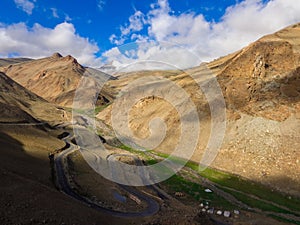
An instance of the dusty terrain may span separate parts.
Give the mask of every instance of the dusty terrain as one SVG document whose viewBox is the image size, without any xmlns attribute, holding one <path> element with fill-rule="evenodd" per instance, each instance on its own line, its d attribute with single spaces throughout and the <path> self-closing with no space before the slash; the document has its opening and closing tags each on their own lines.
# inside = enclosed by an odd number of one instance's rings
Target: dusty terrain
<svg viewBox="0 0 300 225">
<path fill-rule="evenodd" d="M 55 129 L 54 126 L 63 122 L 68 122 L 67 113 L 62 108 L 58 108 L 32 93 L 13 81 L 4 74 L 0 72 L 1 86 L 0 94 L 1 98 L 0 145 L 0 156 L 1 160 L 0 171 L 1 183 L 0 188 L 1 192 L 0 197 L 0 218 L 1 224 L 13 225 L 18 224 L 110 224 L 119 224 L 119 218 L 115 218 L 97 211 L 61 193 L 55 186 L 53 180 L 53 176 L 49 158 L 49 154 L 58 150 L 64 147 L 65 143 L 56 137 L 64 131 L 59 129 Z M 123 220 L 125 224 L 134 222 L 134 219 L 124 219 Z"/>
<path fill-rule="evenodd" d="M 0 73 L 1 84 L 0 95 L 1 110 L 0 133 L 1 159 L 0 174 L 2 183 L 0 201 L 1 224 L 121 224 L 141 224 L 148 224 L 152 221 L 162 222 L 166 224 L 172 224 L 175 220 L 180 224 L 198 224 L 194 219 L 195 214 L 190 206 L 186 206 L 178 202 L 170 201 L 164 206 L 164 210 L 154 217 L 130 218 L 118 218 L 91 208 L 84 204 L 61 193 L 55 185 L 53 172 L 48 155 L 60 150 L 67 144 L 56 137 L 66 130 L 56 126 L 63 127 L 70 123 L 71 116 L 68 111 L 56 106 L 26 89 L 8 77 L 5 73 Z M 98 199 L 104 202 L 105 207 L 118 209 L 122 211 L 142 210 L 144 206 L 128 200 L 123 204 L 115 200 L 114 193 L 123 194 L 117 185 L 92 172 L 88 165 L 75 157 L 72 164 L 76 172 L 72 174 L 83 188 L 84 195 L 92 196 L 96 195 Z M 180 215 L 184 211 L 185 217 Z"/>
<path fill-rule="evenodd" d="M 52 183 L 51 176 L 51 171 L 48 157 L 48 153 L 54 149 L 60 148 L 64 143 L 53 137 L 48 133 L 27 127 L 9 128 L 1 126 L 0 131 L 1 159 L 0 174 L 1 180 L 0 207 L 0 218 L 1 224 L 63 224 L 118 224 L 118 219 L 102 214 L 71 198 L 59 192 Z"/>
<path fill-rule="evenodd" d="M 274 188 L 290 194 L 299 196 L 300 170 L 299 134 L 300 124 L 299 109 L 300 91 L 299 87 L 300 77 L 300 54 L 299 50 L 300 40 L 300 24 L 287 28 L 274 34 L 262 38 L 238 52 L 211 62 L 207 66 L 210 70 L 206 69 L 202 66 L 191 69 L 183 73 L 161 72 L 152 73 L 151 75 L 165 77 L 183 87 L 195 104 L 200 116 L 201 125 L 198 145 L 192 160 L 199 162 L 209 139 L 211 130 L 210 119 L 210 111 L 204 94 L 190 77 L 190 75 L 199 75 L 200 82 L 213 74 L 218 80 L 226 102 L 227 122 L 226 134 L 220 151 L 212 166 L 221 170 L 227 171 L 268 185 Z M 165 100 L 149 96 L 142 99 L 130 110 L 129 125 L 135 135 L 141 138 L 149 137 L 149 121 L 154 118 L 162 118 L 167 126 L 166 136 L 161 144 L 155 148 L 159 152 L 171 153 L 178 144 L 178 138 L 181 134 L 180 129 L 181 125 L 174 107 Z M 109 81 L 108 85 L 116 90 L 116 93 L 139 77 L 140 71 L 130 75 L 121 73 L 118 80 Z M 159 87 L 163 94 L 169 91 L 158 78 L 154 83 L 143 84 L 143 91 Z M 113 105 L 99 113 L 98 118 L 110 122 Z"/>
<path fill-rule="evenodd" d="M 213 166 L 257 180 L 286 192 L 299 196 L 299 185 L 300 179 L 299 175 L 300 141 L 299 135 L 300 123 L 299 111 L 300 107 L 300 94 L 299 89 L 300 75 L 299 71 L 300 65 L 300 25 L 298 24 L 263 38 L 245 48 L 232 59 L 226 62 L 228 64 L 218 71 L 218 78 L 223 90 L 229 113 L 228 129 L 223 148 Z M 218 68 L 218 60 L 209 65 Z"/>
</svg>

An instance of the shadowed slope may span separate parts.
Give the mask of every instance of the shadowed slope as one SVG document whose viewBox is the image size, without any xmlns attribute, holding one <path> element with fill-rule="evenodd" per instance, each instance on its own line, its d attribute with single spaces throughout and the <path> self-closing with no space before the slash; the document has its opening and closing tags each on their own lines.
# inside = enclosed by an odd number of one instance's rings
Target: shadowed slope
<svg viewBox="0 0 300 225">
<path fill-rule="evenodd" d="M 48 102 L 42 98 L 29 91 L 8 77 L 4 73 L 0 72 L 0 99 L 1 109 L 0 113 L 1 117 L 1 122 L 22 122 L 26 121 L 28 123 L 38 123 L 37 119 L 38 120 L 58 123 L 67 120 L 67 115 L 65 111 L 56 107 Z"/>
</svg>

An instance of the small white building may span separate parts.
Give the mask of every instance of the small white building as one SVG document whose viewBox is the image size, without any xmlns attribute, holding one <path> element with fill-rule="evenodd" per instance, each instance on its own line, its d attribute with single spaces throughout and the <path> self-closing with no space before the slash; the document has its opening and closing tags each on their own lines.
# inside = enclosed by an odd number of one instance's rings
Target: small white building
<svg viewBox="0 0 300 225">
<path fill-rule="evenodd" d="M 218 215 L 222 215 L 224 213 L 220 210 L 219 210 L 215 213 Z"/>
<path fill-rule="evenodd" d="M 230 211 L 224 211 L 224 215 L 223 213 L 224 217 L 229 218 L 231 215 Z"/>
</svg>

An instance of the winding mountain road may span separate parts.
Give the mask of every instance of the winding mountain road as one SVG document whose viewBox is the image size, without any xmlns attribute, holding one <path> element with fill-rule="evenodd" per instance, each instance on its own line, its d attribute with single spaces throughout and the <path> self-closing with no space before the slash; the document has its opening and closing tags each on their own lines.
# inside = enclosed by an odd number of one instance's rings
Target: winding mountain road
<svg viewBox="0 0 300 225">
<path fill-rule="evenodd" d="M 126 218 L 135 217 L 141 217 L 150 216 L 155 214 L 159 211 L 160 207 L 158 203 L 149 196 L 142 192 L 130 186 L 121 185 L 119 186 L 130 194 L 136 197 L 147 204 L 147 206 L 144 211 L 136 212 L 122 212 L 107 208 L 97 204 L 86 197 L 79 194 L 70 186 L 68 179 L 66 175 L 67 174 L 65 164 L 66 157 L 70 154 L 80 149 L 79 146 L 75 145 L 71 142 L 73 135 L 69 134 L 61 139 L 66 142 L 67 148 L 63 151 L 57 154 L 54 158 L 54 163 L 56 174 L 57 182 L 59 187 L 62 192 L 79 201 L 86 204 L 90 207 L 113 216 L 120 217 L 128 217 Z"/>
</svg>

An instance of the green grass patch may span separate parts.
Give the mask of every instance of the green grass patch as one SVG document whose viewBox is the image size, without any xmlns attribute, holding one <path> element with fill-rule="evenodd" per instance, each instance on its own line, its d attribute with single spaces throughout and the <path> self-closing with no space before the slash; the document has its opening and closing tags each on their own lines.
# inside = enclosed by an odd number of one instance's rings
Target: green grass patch
<svg viewBox="0 0 300 225">
<path fill-rule="evenodd" d="M 147 159 L 149 160 L 145 160 L 146 165 L 153 165 L 159 162 L 155 159 Z"/>
<path fill-rule="evenodd" d="M 286 207 L 292 210 L 300 211 L 300 199 L 290 199 L 282 193 L 271 191 L 270 188 L 266 187 L 262 185 L 233 175 L 227 174 L 223 172 L 218 171 L 208 168 L 206 170 L 199 172 L 201 176 L 205 177 L 221 186 L 227 187 L 244 192 L 245 193 L 250 194 L 262 199 L 267 200 Z"/>
<path fill-rule="evenodd" d="M 133 149 L 132 147 L 122 144 L 119 145 L 115 147 L 117 147 L 121 149 L 125 150 L 132 153 L 139 154 L 144 154 L 143 151 Z"/>
<path fill-rule="evenodd" d="M 72 110 L 72 108 L 67 111 L 71 110 L 69 111 L 73 112 L 72 111 L 76 113 L 86 115 L 90 117 L 95 117 L 95 115 L 96 115 L 110 105 L 108 104 L 103 104 L 105 105 L 101 105 L 95 106 L 94 110 L 93 108 L 81 109 L 77 109 L 73 108 Z"/>
<path fill-rule="evenodd" d="M 271 191 L 270 188 L 258 183 L 227 173 L 210 168 L 206 168 L 205 170 L 199 171 L 199 164 L 190 161 L 186 163 L 186 167 L 193 169 L 195 171 L 199 172 L 200 175 L 221 186 L 231 188 L 257 197 L 286 207 L 292 210 L 300 212 L 300 199 L 294 198 L 290 199 L 285 195 L 281 193 L 275 191 Z M 169 156 L 168 154 L 157 152 L 153 153 L 164 158 L 168 158 Z M 253 199 L 254 202 L 259 200 Z M 171 158 L 177 158 L 172 156 Z M 227 189 L 225 191 L 229 192 Z M 274 208 L 275 212 L 277 210 Z M 263 207 L 266 208 L 268 207 Z"/>
<path fill-rule="evenodd" d="M 123 144 L 121 144 L 117 146 L 118 148 L 122 149 L 139 156 L 140 158 L 144 160 L 145 164 L 150 166 L 151 165 L 157 164 L 155 167 L 152 168 L 154 173 L 158 173 L 159 175 L 159 177 L 168 177 L 169 174 L 173 174 L 173 171 L 168 167 L 163 164 L 158 164 L 159 161 L 155 159 L 150 155 L 143 151 L 137 150 Z"/>
<path fill-rule="evenodd" d="M 243 202 L 249 206 L 253 208 L 257 208 L 262 210 L 265 211 L 270 211 L 278 213 L 281 213 L 292 214 L 292 213 L 288 211 L 273 205 L 267 203 L 250 197 L 244 194 L 237 192 L 224 189 L 223 190 L 229 193 L 237 199 Z"/>
<path fill-rule="evenodd" d="M 274 215 L 267 215 L 279 221 L 287 223 L 292 224 L 300 225 L 300 222 L 298 221 L 291 220 L 284 218 Z"/>
<path fill-rule="evenodd" d="M 264 186 L 261 184 L 247 180 L 238 176 L 227 173 L 210 168 L 206 168 L 199 171 L 199 165 L 194 162 L 188 161 L 185 166 L 192 169 L 197 172 L 202 176 L 219 185 L 225 191 L 231 194 L 239 200 L 243 202 L 251 207 L 260 209 L 264 211 L 270 211 L 279 213 L 283 213 L 294 214 L 294 213 L 276 206 L 264 202 L 247 195 L 252 195 L 257 197 L 263 200 L 269 201 L 285 207 L 294 211 L 300 211 L 300 200 L 295 198 L 290 199 L 283 194 L 275 191 L 271 191 L 268 187 Z M 199 200 L 203 194 L 198 184 L 188 181 L 181 177 L 176 175 L 167 180 L 166 184 L 176 191 L 181 191 L 186 193 L 193 197 L 194 199 Z M 157 156 L 170 159 L 172 162 L 181 164 L 185 163 L 183 159 L 163 153 L 159 152 L 150 152 Z M 136 154 L 144 153 L 123 145 L 121 148 Z M 149 162 L 149 166 L 158 162 L 147 155 Z M 228 188 L 239 191 L 244 193 L 241 193 L 227 189 Z M 220 198 L 219 196 L 216 197 Z"/>
<path fill-rule="evenodd" d="M 115 146 L 121 149 L 125 150 L 131 153 L 135 154 L 139 156 L 145 161 L 147 165 L 152 165 L 157 163 L 157 160 L 149 156 L 149 155 L 142 151 L 133 149 L 132 147 L 124 145 L 125 144 L 121 144 L 117 146 Z"/>
<path fill-rule="evenodd" d="M 95 108 L 95 112 L 94 110 L 95 115 L 96 115 L 107 107 L 109 106 L 109 104 L 105 104 L 105 105 L 96 106 Z"/>
<path fill-rule="evenodd" d="M 164 185 L 170 189 L 175 192 L 181 192 L 186 194 L 193 198 L 194 200 L 199 201 L 206 202 L 206 201 L 210 203 L 210 205 L 217 207 L 229 209 L 233 209 L 236 207 L 229 202 L 220 196 L 219 196 L 214 193 L 207 193 L 204 191 L 205 189 L 203 186 L 197 183 L 187 180 L 184 178 L 178 175 L 173 175 L 173 176 L 165 181 L 162 182 L 162 185 Z"/>
</svg>

